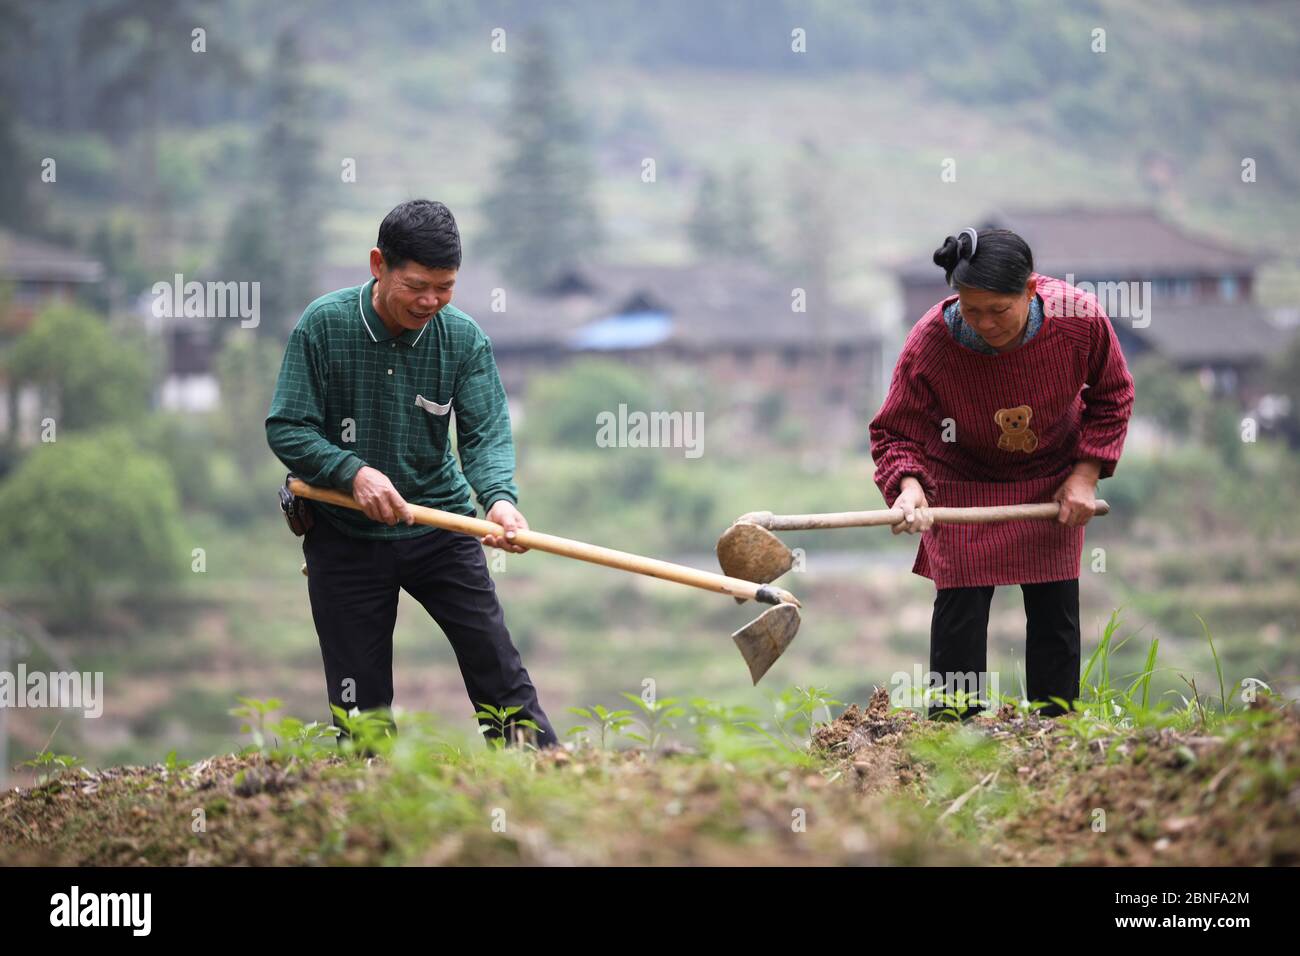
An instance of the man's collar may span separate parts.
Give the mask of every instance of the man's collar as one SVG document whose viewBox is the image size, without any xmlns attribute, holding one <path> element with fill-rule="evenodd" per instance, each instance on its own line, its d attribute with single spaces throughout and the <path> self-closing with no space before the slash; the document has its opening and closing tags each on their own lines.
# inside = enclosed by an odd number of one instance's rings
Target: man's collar
<svg viewBox="0 0 1300 956">
<path fill-rule="evenodd" d="M 407 329 L 395 337 L 391 334 L 373 307 L 372 292 L 375 281 L 373 277 L 360 288 L 359 299 L 362 321 L 365 333 L 375 342 L 387 341 L 395 339 L 413 347 L 436 317 L 432 318 L 425 326 L 417 330 Z"/>
</svg>

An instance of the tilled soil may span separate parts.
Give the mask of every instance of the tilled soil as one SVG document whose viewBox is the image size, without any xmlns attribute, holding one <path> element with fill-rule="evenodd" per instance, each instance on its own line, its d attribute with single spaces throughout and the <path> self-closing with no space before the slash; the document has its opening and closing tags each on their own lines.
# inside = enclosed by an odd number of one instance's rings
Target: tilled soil
<svg viewBox="0 0 1300 956">
<path fill-rule="evenodd" d="M 681 747 L 660 750 L 549 752 L 504 770 L 454 764 L 429 776 L 400 778 L 384 760 L 267 758 L 258 753 L 214 757 L 178 770 L 160 765 L 67 771 L 50 784 L 0 795 L 0 865 L 281 865 L 407 863 L 858 865 L 952 863 L 1135 865 L 1295 865 L 1300 862 L 1300 717 L 1263 697 L 1248 713 L 1207 732 L 1156 728 L 1122 731 L 1070 717 L 1047 719 L 1007 709 L 959 726 L 922 720 L 912 711 L 891 711 L 887 690 L 879 689 L 864 708 L 855 704 L 814 732 L 808 768 L 775 761 L 737 765 Z M 506 807 L 511 827 L 497 834 L 487 814 Z M 978 765 L 960 763 L 972 740 L 982 741 Z M 943 757 L 954 742 L 958 758 Z"/>
<path fill-rule="evenodd" d="M 1044 718 L 1005 706 L 995 715 L 975 717 L 965 726 L 1000 743 L 1000 766 L 988 784 L 1011 789 L 1019 803 L 1016 811 L 995 821 L 981 837 L 996 862 L 1017 864 L 1150 865 L 1300 865 L 1300 718 L 1294 705 L 1284 707 L 1263 696 L 1251 708 L 1252 723 L 1237 722 L 1216 733 L 1157 728 L 1099 734 L 1089 739 L 1072 732 L 1068 722 L 1079 717 Z M 909 793 L 922 796 L 928 768 L 909 745 L 925 725 L 913 711 L 890 712 L 888 690 L 879 688 L 864 711 L 855 704 L 814 734 L 814 744 L 828 759 L 852 766 L 864 794 Z"/>
</svg>

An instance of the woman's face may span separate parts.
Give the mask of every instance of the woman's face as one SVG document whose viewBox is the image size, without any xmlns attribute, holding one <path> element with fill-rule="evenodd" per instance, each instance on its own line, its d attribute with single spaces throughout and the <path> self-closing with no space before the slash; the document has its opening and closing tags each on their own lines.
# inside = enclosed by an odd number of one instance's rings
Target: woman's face
<svg viewBox="0 0 1300 956">
<path fill-rule="evenodd" d="M 1012 295 L 962 286 L 958 290 L 960 309 L 963 321 L 975 330 L 988 345 L 998 350 L 1007 350 L 1017 345 L 1027 322 L 1030 304 L 1035 293 L 1036 281 L 1031 277 L 1024 292 Z"/>
</svg>

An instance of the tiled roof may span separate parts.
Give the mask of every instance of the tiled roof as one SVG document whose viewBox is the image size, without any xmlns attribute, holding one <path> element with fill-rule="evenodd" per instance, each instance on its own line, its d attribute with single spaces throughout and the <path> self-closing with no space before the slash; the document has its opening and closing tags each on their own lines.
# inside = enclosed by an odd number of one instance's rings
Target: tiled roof
<svg viewBox="0 0 1300 956">
<path fill-rule="evenodd" d="M 1071 273 L 1080 278 L 1151 278 L 1206 275 L 1215 276 L 1253 272 L 1263 258 L 1212 239 L 1197 235 L 1160 217 L 1153 209 L 1141 207 L 1092 208 L 1064 207 L 1049 209 L 999 209 L 972 224 L 978 229 L 996 226 L 1010 229 L 1023 237 L 1034 252 L 1036 272 L 1061 277 Z M 941 272 L 930 259 L 942 236 L 936 234 L 935 245 L 895 264 L 897 274 L 905 280 L 928 279 Z M 962 224 L 953 224 L 953 234 Z"/>
<path fill-rule="evenodd" d="M 818 312 L 811 301 L 805 314 L 791 310 L 793 284 L 756 265 L 730 262 L 687 266 L 580 264 L 559 278 L 552 294 L 527 292 L 509 286 L 490 265 L 474 262 L 465 264 L 458 274 L 453 304 L 474 317 L 498 347 L 566 348 L 584 340 L 584 329 L 615 316 L 662 312 L 670 321 L 670 331 L 650 344 L 697 348 L 746 345 L 756 348 L 813 345 L 817 338 L 833 344 L 874 341 L 875 336 L 863 315 L 835 306 Z M 322 276 L 321 292 L 357 284 L 369 277 L 365 265 L 358 269 L 328 269 Z M 505 312 L 492 311 L 496 289 L 505 289 Z"/>
<path fill-rule="evenodd" d="M 1289 333 L 1270 322 L 1259 307 L 1249 303 L 1163 305 L 1156 302 L 1147 328 L 1132 329 L 1132 333 L 1168 359 L 1181 364 L 1226 364 L 1263 359 L 1276 354 L 1285 346 L 1293 332 Z"/>
<path fill-rule="evenodd" d="M 100 262 L 75 251 L 59 247 L 43 241 L 0 230 L 0 280 L 59 282 L 98 282 L 103 276 L 103 268 Z"/>
</svg>

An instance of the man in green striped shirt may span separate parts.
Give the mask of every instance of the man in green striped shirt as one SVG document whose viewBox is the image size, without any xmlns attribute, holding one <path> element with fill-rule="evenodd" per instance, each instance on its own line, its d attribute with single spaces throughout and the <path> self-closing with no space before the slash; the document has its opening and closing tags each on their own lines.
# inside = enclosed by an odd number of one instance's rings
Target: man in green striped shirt
<svg viewBox="0 0 1300 956">
<path fill-rule="evenodd" d="M 351 493 L 365 513 L 312 501 L 317 520 L 303 540 L 313 615 L 321 644 L 330 702 L 347 710 L 389 708 L 392 701 L 392 637 L 400 588 L 418 599 L 451 640 L 473 705 L 520 706 L 514 719 L 533 722 L 540 746 L 558 742 L 511 640 L 479 542 L 467 535 L 415 524 L 408 502 L 473 516 L 472 491 L 490 519 L 506 528 L 506 537 L 486 536 L 483 543 L 519 554 L 527 549 L 513 543 L 514 531 L 529 527 L 517 507 L 514 451 L 507 403 L 488 337 L 469 316 L 450 305 L 462 252 L 453 214 L 441 203 L 415 199 L 397 206 L 384 220 L 370 255 L 371 281 L 315 299 L 290 334 L 266 424 L 269 447 L 293 474 L 310 484 Z M 453 426 L 460 465 L 450 444 Z"/>
</svg>

